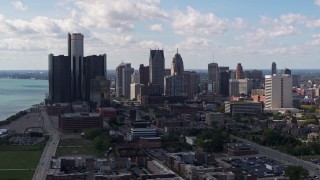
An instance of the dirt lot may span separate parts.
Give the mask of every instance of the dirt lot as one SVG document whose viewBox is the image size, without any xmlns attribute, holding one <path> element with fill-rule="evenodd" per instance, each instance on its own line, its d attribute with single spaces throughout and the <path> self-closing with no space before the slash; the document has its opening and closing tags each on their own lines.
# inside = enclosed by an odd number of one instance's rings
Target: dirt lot
<svg viewBox="0 0 320 180">
<path fill-rule="evenodd" d="M 29 113 L 22 117 L 14 121 L 7 125 L 1 126 L 0 128 L 4 128 L 9 130 L 10 131 L 15 131 L 18 133 L 22 133 L 27 129 L 25 128 L 34 127 L 40 127 L 42 122 L 40 119 L 39 114 L 35 112 L 29 112 Z"/>
</svg>

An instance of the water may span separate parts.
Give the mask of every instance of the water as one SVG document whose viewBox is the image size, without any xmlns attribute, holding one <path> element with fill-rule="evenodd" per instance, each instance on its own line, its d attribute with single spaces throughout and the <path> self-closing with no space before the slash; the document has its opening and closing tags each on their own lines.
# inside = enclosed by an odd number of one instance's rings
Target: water
<svg viewBox="0 0 320 180">
<path fill-rule="evenodd" d="M 48 80 L 42 80 L 20 79 L 0 79 L 0 121 L 4 120 L 8 117 L 15 114 L 20 111 L 30 108 L 33 104 L 37 104 L 44 101 L 45 95 L 48 91 Z"/>
</svg>

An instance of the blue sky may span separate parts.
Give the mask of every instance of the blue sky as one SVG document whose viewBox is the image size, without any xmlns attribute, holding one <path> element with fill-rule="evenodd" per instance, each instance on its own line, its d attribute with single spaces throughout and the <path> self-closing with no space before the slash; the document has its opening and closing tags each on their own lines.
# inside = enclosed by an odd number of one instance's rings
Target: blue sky
<svg viewBox="0 0 320 180">
<path fill-rule="evenodd" d="M 43 1 L 35 0 L 15 1 L 17 0 L 0 1 L 0 70 L 17 69 L 47 69 L 48 54 L 52 53 L 56 55 L 67 54 L 67 32 L 79 32 L 85 35 L 85 55 L 100 54 L 106 53 L 108 57 L 107 69 L 114 69 L 122 62 L 131 63 L 134 68 L 138 68 L 139 64 L 148 65 L 149 50 L 155 48 L 164 49 L 166 61 L 166 67 L 170 67 L 171 61 L 178 47 L 186 69 L 206 69 L 208 63 L 214 61 L 223 66 L 228 66 L 233 69 L 239 61 L 245 69 L 265 69 L 270 68 L 273 61 L 277 63 L 279 69 L 284 68 L 296 69 L 301 68 L 320 68 L 319 58 L 320 46 L 320 0 L 226 0 L 123 0 L 49 0 Z"/>
</svg>

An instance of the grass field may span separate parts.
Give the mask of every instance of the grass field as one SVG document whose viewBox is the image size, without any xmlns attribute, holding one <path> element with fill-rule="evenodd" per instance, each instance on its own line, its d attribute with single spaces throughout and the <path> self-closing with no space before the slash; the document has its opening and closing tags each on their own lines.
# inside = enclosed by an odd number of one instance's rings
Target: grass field
<svg viewBox="0 0 320 180">
<path fill-rule="evenodd" d="M 41 156 L 42 152 L 43 151 L 37 150 L 30 150 L 33 148 L 29 147 L 25 146 L 26 147 L 20 146 L 17 151 L 13 151 L 11 146 L 5 146 L 7 147 L 2 147 L 0 153 L 0 180 L 10 179 L 11 180 L 31 180 L 34 173 L 34 170 L 37 166 Z M 16 169 L 26 169 L 24 170 L 14 170 Z M 6 170 L 6 169 L 10 169 L 11 170 Z M 37 149 L 39 148 L 34 148 Z M 7 150 L 2 150 L 5 149 Z"/>
<path fill-rule="evenodd" d="M 82 139 L 64 139 L 66 140 L 61 140 L 57 149 L 56 153 L 56 157 L 67 156 L 73 156 L 80 155 L 93 156 L 99 158 L 99 157 L 103 157 L 103 152 L 96 150 L 92 142 L 88 140 Z"/>
<path fill-rule="evenodd" d="M 34 173 L 34 171 L 32 170 L 18 170 L 2 171 L 0 169 L 0 180 L 9 180 L 7 179 L 14 180 L 31 180 Z"/>
<path fill-rule="evenodd" d="M 0 151 L 0 169 L 35 169 L 40 159 L 42 152 L 43 151 Z M 0 178 L 2 177 L 1 175 Z"/>
</svg>

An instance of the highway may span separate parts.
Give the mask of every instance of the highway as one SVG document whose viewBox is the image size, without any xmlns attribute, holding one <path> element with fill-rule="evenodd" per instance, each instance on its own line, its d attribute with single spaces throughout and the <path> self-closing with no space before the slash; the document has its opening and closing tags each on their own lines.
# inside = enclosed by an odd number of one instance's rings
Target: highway
<svg viewBox="0 0 320 180">
<path fill-rule="evenodd" d="M 273 159 L 281 162 L 287 165 L 299 165 L 308 170 L 311 177 L 312 176 L 319 175 L 320 171 L 319 170 L 319 166 L 313 163 L 306 161 L 300 159 L 278 151 L 271 148 L 266 147 L 238 137 L 231 135 L 229 136 L 240 141 L 242 141 L 246 144 L 248 144 L 258 150 L 260 154 L 264 155 Z"/>
<path fill-rule="evenodd" d="M 53 123 L 48 116 L 44 110 L 40 110 L 40 114 L 43 121 L 43 128 L 46 129 L 50 137 L 44 149 L 41 157 L 39 162 L 32 179 L 35 180 L 42 180 L 46 179 L 46 176 L 50 167 L 50 163 L 52 158 L 52 156 L 54 156 L 59 143 L 60 137 L 60 132 L 54 127 Z"/>
</svg>

